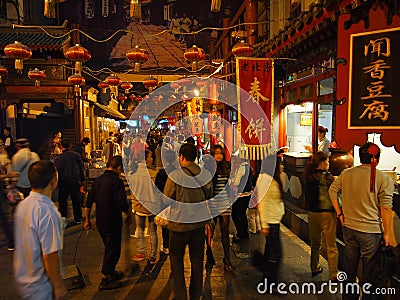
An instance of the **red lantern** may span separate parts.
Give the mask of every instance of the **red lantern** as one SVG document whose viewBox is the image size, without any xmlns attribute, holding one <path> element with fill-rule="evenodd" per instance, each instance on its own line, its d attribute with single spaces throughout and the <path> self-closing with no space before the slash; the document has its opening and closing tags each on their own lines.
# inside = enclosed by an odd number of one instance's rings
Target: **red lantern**
<svg viewBox="0 0 400 300">
<path fill-rule="evenodd" d="M 208 100 L 211 105 L 215 105 L 219 104 L 219 102 L 218 98 L 220 97 L 219 90 L 219 84 L 215 82 L 211 82 L 213 83 L 209 84 L 208 91 Z"/>
<path fill-rule="evenodd" d="M 99 81 L 98 87 L 101 89 L 103 94 L 107 93 L 106 92 L 106 89 L 110 87 L 109 84 L 105 83 L 107 82 L 102 81 L 100 83 Z"/>
<path fill-rule="evenodd" d="M 134 71 L 136 72 L 140 72 L 141 70 L 141 64 L 145 63 L 149 58 L 149 53 L 145 50 L 138 47 L 140 46 L 136 45 L 135 48 L 134 48 L 130 50 L 126 53 L 126 57 L 129 61 L 134 63 Z"/>
<path fill-rule="evenodd" d="M 8 74 L 8 72 L 7 68 L 1 65 L 0 66 L 0 84 L 2 81 L 2 76 L 4 76 Z"/>
<path fill-rule="evenodd" d="M 200 88 L 201 92 L 207 84 L 208 83 L 204 80 L 200 80 L 196 82 L 196 87 Z"/>
<path fill-rule="evenodd" d="M 195 115 L 195 116 L 192 117 L 191 122 L 191 126 L 192 134 L 196 136 L 197 137 L 199 137 L 203 135 L 203 120 L 199 117 Z"/>
<path fill-rule="evenodd" d="M 129 99 L 133 100 L 131 101 L 136 100 L 136 96 L 134 94 L 130 94 L 132 95 L 129 95 Z"/>
<path fill-rule="evenodd" d="M 10 44 L 4 47 L 4 52 L 6 56 L 10 58 L 15 59 L 15 69 L 20 72 L 23 68 L 23 60 L 28 59 L 32 56 L 32 52 L 30 48 L 16 41 L 14 42 L 16 43 Z"/>
<path fill-rule="evenodd" d="M 64 52 L 64 56 L 71 61 L 75 62 L 75 72 L 80 74 L 82 67 L 82 62 L 85 62 L 91 58 L 91 54 L 87 49 L 82 46 L 81 47 L 78 43 L 74 46 L 69 48 Z"/>
<path fill-rule="evenodd" d="M 138 98 L 137 96 L 135 100 L 138 102 L 140 102 L 144 99 L 142 97 L 138 96 Z"/>
<path fill-rule="evenodd" d="M 176 101 L 177 99 L 175 95 L 171 95 L 168 99 L 169 102 L 176 103 Z"/>
<path fill-rule="evenodd" d="M 173 82 L 169 85 L 172 86 L 170 87 L 174 89 L 174 93 L 178 93 L 178 89 L 180 88 L 180 84 L 177 82 Z"/>
<path fill-rule="evenodd" d="M 34 70 L 30 70 L 28 73 L 28 77 L 31 79 L 35 80 L 35 87 L 39 87 L 40 85 L 40 80 L 42 80 L 47 77 L 46 76 L 45 71 L 40 71 L 39 69 L 35 68 Z"/>
<path fill-rule="evenodd" d="M 120 85 L 121 83 L 121 79 L 117 76 L 114 74 L 112 74 L 106 78 L 105 81 L 110 87 L 116 87 Z"/>
<path fill-rule="evenodd" d="M 159 81 L 155 78 L 151 76 L 147 78 L 143 81 L 143 83 L 146 89 L 149 89 L 150 94 L 156 86 L 157 88 L 158 82 Z"/>
<path fill-rule="evenodd" d="M 120 86 L 121 86 L 122 89 L 124 89 L 125 94 L 128 94 L 130 89 L 133 87 L 132 83 L 128 82 L 122 82 Z"/>
<path fill-rule="evenodd" d="M 68 77 L 68 83 L 76 86 L 77 87 L 78 87 L 85 84 L 85 78 L 79 74 L 75 74 Z"/>
<path fill-rule="evenodd" d="M 192 70 L 195 71 L 197 70 L 197 62 L 203 60 L 205 60 L 206 56 L 205 51 L 201 48 L 199 48 L 195 45 L 193 45 L 193 46 L 185 51 L 184 56 L 184 57 L 187 61 L 192 62 Z"/>
<path fill-rule="evenodd" d="M 120 103 L 121 104 L 123 105 L 125 101 L 127 98 L 125 95 L 119 95 L 117 98 L 117 99 Z"/>
<path fill-rule="evenodd" d="M 242 40 L 236 44 L 232 49 L 232 54 L 235 56 L 246 57 L 251 56 L 254 52 L 254 47 L 247 43 L 243 40 Z"/>
<path fill-rule="evenodd" d="M 210 134 L 214 134 L 221 131 L 221 115 L 218 111 L 214 110 L 212 111 L 210 111 L 208 115 L 208 127 Z"/>
<path fill-rule="evenodd" d="M 183 87 L 183 92 L 186 92 L 188 85 L 189 87 L 192 83 L 192 79 L 188 78 L 182 78 L 177 81 L 178 84 Z"/>
</svg>

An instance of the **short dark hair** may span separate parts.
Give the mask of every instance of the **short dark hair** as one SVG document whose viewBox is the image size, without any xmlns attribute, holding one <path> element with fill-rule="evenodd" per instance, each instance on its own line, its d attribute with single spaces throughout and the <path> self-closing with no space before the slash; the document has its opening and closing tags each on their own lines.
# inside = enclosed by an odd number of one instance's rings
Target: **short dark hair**
<svg viewBox="0 0 400 300">
<path fill-rule="evenodd" d="M 113 136 L 114 133 L 113 132 L 109 132 L 109 137 Z"/>
<path fill-rule="evenodd" d="M 376 159 L 379 160 L 380 156 L 381 149 L 375 144 L 370 142 L 367 142 L 367 143 L 363 145 L 359 148 L 359 152 L 360 162 L 363 164 L 371 164 L 371 160 L 373 155 L 369 153 L 370 146 L 371 147 L 375 147 L 379 150 L 375 156 Z"/>
<path fill-rule="evenodd" d="M 164 149 L 166 150 L 162 150 L 165 152 L 162 152 L 166 162 L 169 164 L 171 164 L 175 162 L 176 160 L 176 155 L 174 151 L 168 149 Z"/>
<path fill-rule="evenodd" d="M 8 127 L 3 128 L 9 131 L 10 133 L 11 131 L 11 127 L 10 127 L 6 126 Z"/>
<path fill-rule="evenodd" d="M 70 142 L 67 140 L 61 140 L 61 146 L 66 149 L 69 149 L 70 147 Z"/>
<path fill-rule="evenodd" d="M 111 158 L 107 164 L 107 167 L 109 167 L 113 169 L 117 169 L 119 166 L 123 167 L 123 165 L 122 156 L 118 155 L 116 155 Z"/>
<path fill-rule="evenodd" d="M 35 189 L 42 189 L 47 187 L 51 180 L 55 177 L 57 170 L 56 171 L 56 166 L 51 161 L 47 160 L 41 160 L 31 164 L 28 170 L 28 178 L 30 182 L 31 187 Z"/>
<path fill-rule="evenodd" d="M 186 143 L 182 145 L 179 150 L 179 156 L 181 155 L 187 160 L 192 162 L 196 160 L 197 154 L 197 149 L 195 145 L 190 143 Z"/>
<path fill-rule="evenodd" d="M 89 137 L 85 137 L 82 139 L 82 143 L 90 143 L 90 138 Z"/>
</svg>

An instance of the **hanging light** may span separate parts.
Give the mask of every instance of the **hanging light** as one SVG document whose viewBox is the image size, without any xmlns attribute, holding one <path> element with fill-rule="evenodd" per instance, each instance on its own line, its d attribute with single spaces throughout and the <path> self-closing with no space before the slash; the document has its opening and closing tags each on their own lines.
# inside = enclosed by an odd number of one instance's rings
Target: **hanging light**
<svg viewBox="0 0 400 300">
<path fill-rule="evenodd" d="M 73 62 L 75 62 L 75 72 L 80 74 L 82 69 L 82 63 L 85 62 L 91 58 L 91 54 L 87 49 L 82 46 L 78 44 L 74 46 L 69 48 L 64 52 L 64 56 L 68 59 Z"/>
<path fill-rule="evenodd" d="M 134 63 L 134 71 L 136 72 L 140 72 L 141 70 L 141 64 L 145 63 L 149 58 L 149 54 L 145 49 L 141 49 L 137 44 L 134 48 L 130 50 L 126 53 L 126 57 L 130 62 Z"/>
<path fill-rule="evenodd" d="M 101 81 L 100 83 L 99 81 L 98 88 L 100 88 L 103 94 L 105 94 L 107 89 L 108 88 L 110 87 L 109 84 L 108 85 L 105 81 Z"/>
<path fill-rule="evenodd" d="M 16 41 L 12 44 L 10 44 L 4 47 L 4 52 L 6 56 L 10 58 L 15 59 L 15 68 L 17 72 L 21 73 L 23 68 L 23 60 L 29 59 L 32 55 L 32 52 L 30 48 Z"/>
<path fill-rule="evenodd" d="M 177 82 L 173 82 L 169 85 L 172 86 L 170 87 L 174 89 L 174 93 L 178 93 L 178 89 L 180 88 L 180 84 Z"/>
<path fill-rule="evenodd" d="M 0 66 L 0 84 L 2 81 L 2 76 L 6 76 L 8 73 L 8 71 L 6 67 L 1 65 Z"/>
<path fill-rule="evenodd" d="M 139 0 L 131 0 L 130 3 L 130 16 L 131 18 L 140 19 L 142 18 L 141 7 L 141 3 L 140 5 Z"/>
<path fill-rule="evenodd" d="M 192 71 L 197 71 L 198 65 L 196 64 L 200 61 L 204 60 L 206 57 L 205 51 L 201 48 L 200 48 L 195 45 L 194 44 L 191 48 L 187 49 L 184 53 L 184 58 L 188 61 L 192 63 Z"/>
<path fill-rule="evenodd" d="M 186 92 L 188 85 L 189 87 L 192 83 L 192 79 L 188 78 L 182 78 L 183 79 L 179 79 L 177 82 L 181 87 L 182 85 L 183 91 L 184 92 Z"/>
<path fill-rule="evenodd" d="M 75 74 L 68 77 L 68 83 L 74 85 L 74 86 L 80 88 L 78 87 L 85 84 L 85 78 L 79 74 Z"/>
<path fill-rule="evenodd" d="M 215 82 L 211 82 L 209 85 L 208 90 L 208 101 L 211 105 L 215 105 L 219 104 L 219 96 L 220 98 L 219 89 L 219 84 Z"/>
<path fill-rule="evenodd" d="M 110 87 L 116 87 L 120 85 L 121 83 L 121 79 L 117 76 L 114 74 L 112 74 L 106 78 L 105 81 Z"/>
<path fill-rule="evenodd" d="M 242 40 L 236 44 L 232 49 L 232 53 L 234 56 L 245 57 L 251 56 L 254 52 L 254 47 L 247 43 L 243 40 Z"/>
<path fill-rule="evenodd" d="M 128 82 L 122 82 L 120 86 L 121 86 L 122 89 L 124 89 L 124 93 L 127 94 L 128 94 L 130 89 L 133 87 L 132 83 Z"/>
<path fill-rule="evenodd" d="M 196 88 L 197 86 L 200 90 L 202 92 L 207 85 L 207 82 L 204 80 L 198 80 L 196 83 Z"/>
<path fill-rule="evenodd" d="M 142 101 L 144 99 L 140 96 L 137 96 L 139 97 L 135 97 L 137 98 L 135 99 L 138 103 Z"/>
<path fill-rule="evenodd" d="M 127 98 L 125 95 L 119 95 L 117 98 L 118 102 L 122 105 L 124 104 Z"/>
<path fill-rule="evenodd" d="M 143 83 L 146 89 L 148 89 L 150 93 L 152 92 L 155 87 L 157 87 L 158 83 L 158 80 L 155 78 L 151 76 L 149 77 L 145 79 L 144 79 Z"/>
<path fill-rule="evenodd" d="M 42 71 L 36 68 L 34 70 L 30 70 L 28 73 L 28 77 L 31 79 L 35 80 L 35 87 L 39 87 L 40 85 L 40 80 L 42 80 L 46 78 L 46 75 L 44 70 Z"/>
<path fill-rule="evenodd" d="M 129 94 L 129 99 L 131 99 L 133 101 L 137 99 L 135 95 L 136 94 L 131 94 L 130 96 Z"/>
<path fill-rule="evenodd" d="M 211 2 L 211 6 L 210 11 L 213 12 L 219 12 L 221 7 L 221 1 L 223 0 L 212 0 Z"/>
</svg>

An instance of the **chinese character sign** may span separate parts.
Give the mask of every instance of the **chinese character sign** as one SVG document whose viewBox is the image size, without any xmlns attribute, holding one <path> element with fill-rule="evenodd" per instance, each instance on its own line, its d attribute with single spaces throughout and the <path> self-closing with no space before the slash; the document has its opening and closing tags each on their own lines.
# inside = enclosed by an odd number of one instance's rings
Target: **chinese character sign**
<svg viewBox="0 0 400 300">
<path fill-rule="evenodd" d="M 236 62 L 237 84 L 241 89 L 238 93 L 239 105 L 239 119 L 238 130 L 245 145 L 252 152 L 251 148 L 259 149 L 263 147 L 270 147 L 272 134 L 270 125 L 273 117 L 273 105 L 274 65 L 273 60 L 267 59 L 237 58 Z M 254 154 L 254 159 L 262 158 L 264 155 Z"/>
<path fill-rule="evenodd" d="M 384 30 L 367 33 L 355 34 L 351 36 L 351 56 L 349 100 L 349 128 L 377 128 L 388 127 L 393 128 L 400 127 L 400 89 L 396 86 L 397 80 L 400 76 L 400 59 L 398 54 L 400 50 L 400 28 L 396 28 L 389 30 Z"/>
</svg>

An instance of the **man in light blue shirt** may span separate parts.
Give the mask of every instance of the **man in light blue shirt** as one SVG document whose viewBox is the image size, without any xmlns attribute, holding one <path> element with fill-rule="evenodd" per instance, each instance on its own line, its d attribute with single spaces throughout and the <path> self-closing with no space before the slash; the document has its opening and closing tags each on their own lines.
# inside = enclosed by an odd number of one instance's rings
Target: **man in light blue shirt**
<svg viewBox="0 0 400 300">
<path fill-rule="evenodd" d="M 55 167 L 53 163 L 49 161 L 39 161 L 32 164 L 28 170 L 28 176 L 32 189 L 30 195 L 17 206 L 14 216 L 15 250 L 13 264 L 14 276 L 17 290 L 23 299 L 61 299 L 65 296 L 67 292 L 61 273 L 61 253 L 63 246 L 63 232 L 61 216 L 56 207 L 50 198 L 57 185 L 58 179 L 58 175 Z"/>
</svg>

